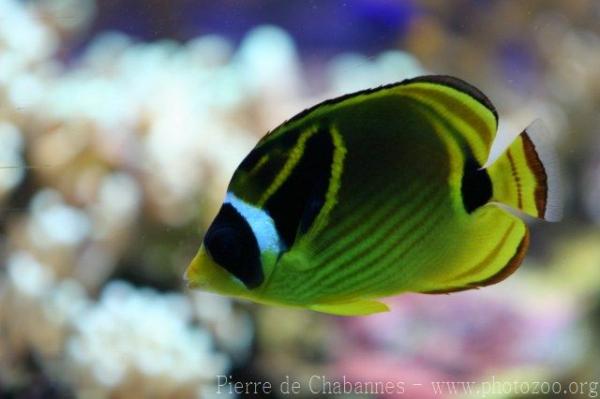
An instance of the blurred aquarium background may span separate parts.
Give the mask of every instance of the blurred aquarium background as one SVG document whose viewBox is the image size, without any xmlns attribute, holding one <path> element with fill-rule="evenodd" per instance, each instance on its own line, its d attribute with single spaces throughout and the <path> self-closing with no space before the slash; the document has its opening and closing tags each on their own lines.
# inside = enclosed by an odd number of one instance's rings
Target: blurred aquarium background
<svg viewBox="0 0 600 399">
<path fill-rule="evenodd" d="M 209 398 L 238 396 L 220 385 L 219 375 L 231 382 L 270 381 L 274 398 L 288 396 L 277 388 L 286 378 L 303 382 L 299 397 L 404 397 L 408 398 L 479 397 L 462 393 L 434 393 L 430 381 L 548 381 L 590 383 L 587 391 L 533 397 L 595 397 L 592 383 L 600 381 L 600 2 L 592 0 L 458 1 L 406 0 L 289 1 L 271 0 L 44 0 L 34 1 L 0 0 L 0 398 Z M 522 129 L 537 117 L 544 120 L 561 159 L 565 194 L 565 218 L 560 224 L 532 223 L 532 246 L 523 267 L 505 282 L 485 289 L 442 296 L 405 295 L 390 300 L 393 312 L 364 318 L 341 318 L 304 311 L 253 305 L 186 289 L 181 277 L 218 208 L 234 168 L 265 132 L 306 107 L 330 97 L 427 73 L 453 74 L 475 84 L 490 97 L 499 110 L 503 130 Z M 406 392 L 384 395 L 311 392 L 306 383 L 313 375 L 331 381 L 406 381 Z M 506 392 L 486 397 L 520 398 L 528 395 Z"/>
</svg>

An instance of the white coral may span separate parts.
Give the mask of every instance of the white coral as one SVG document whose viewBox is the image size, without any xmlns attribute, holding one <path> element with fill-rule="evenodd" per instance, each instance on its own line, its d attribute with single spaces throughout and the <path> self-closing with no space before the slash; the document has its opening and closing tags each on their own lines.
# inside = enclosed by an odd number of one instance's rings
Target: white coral
<svg viewBox="0 0 600 399">
<path fill-rule="evenodd" d="M 160 396 L 186 389 L 193 390 L 202 383 L 211 384 L 217 374 L 223 374 L 230 366 L 227 357 L 214 350 L 211 335 L 205 330 L 192 324 L 192 314 L 189 300 L 181 294 L 162 294 L 149 289 L 136 289 L 124 282 L 112 282 L 105 288 L 98 303 L 79 315 L 74 322 L 75 333 L 69 340 L 67 347 L 68 357 L 80 374 L 90 374 L 100 388 L 108 390 L 128 385 L 128 380 L 135 380 L 143 383 L 138 392 L 150 391 Z"/>
</svg>

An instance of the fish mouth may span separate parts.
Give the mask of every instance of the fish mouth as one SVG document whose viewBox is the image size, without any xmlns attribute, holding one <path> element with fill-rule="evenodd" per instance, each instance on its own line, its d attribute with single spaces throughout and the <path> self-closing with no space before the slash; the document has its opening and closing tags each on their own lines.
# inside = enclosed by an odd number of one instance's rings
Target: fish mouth
<svg viewBox="0 0 600 399">
<path fill-rule="evenodd" d="M 242 295 L 245 289 L 242 284 L 224 269 L 215 262 L 202 245 L 196 255 L 190 263 L 184 273 L 183 277 L 188 288 L 229 295 Z"/>
<path fill-rule="evenodd" d="M 194 277 L 192 277 L 196 274 L 193 268 L 193 263 L 190 263 L 186 269 L 183 276 L 183 279 L 185 283 L 187 288 L 192 289 L 202 289 L 204 284 L 194 281 Z"/>
<path fill-rule="evenodd" d="M 206 289 L 208 285 L 207 278 L 206 267 L 207 269 L 207 255 L 202 245 L 197 253 L 190 263 L 187 267 L 184 273 L 183 278 L 186 283 L 187 287 L 191 289 Z"/>
</svg>

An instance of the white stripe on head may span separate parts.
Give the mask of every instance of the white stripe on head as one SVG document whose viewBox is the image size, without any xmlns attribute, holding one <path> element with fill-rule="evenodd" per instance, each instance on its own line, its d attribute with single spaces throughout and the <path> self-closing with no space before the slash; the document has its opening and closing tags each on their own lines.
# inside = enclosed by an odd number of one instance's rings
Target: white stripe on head
<svg viewBox="0 0 600 399">
<path fill-rule="evenodd" d="M 274 220 L 262 209 L 247 203 L 235 196 L 235 194 L 228 192 L 224 202 L 232 205 L 242 216 L 246 220 L 253 232 L 258 243 L 261 253 L 268 251 L 272 251 L 279 253 L 284 249 L 280 238 L 275 226 Z"/>
</svg>

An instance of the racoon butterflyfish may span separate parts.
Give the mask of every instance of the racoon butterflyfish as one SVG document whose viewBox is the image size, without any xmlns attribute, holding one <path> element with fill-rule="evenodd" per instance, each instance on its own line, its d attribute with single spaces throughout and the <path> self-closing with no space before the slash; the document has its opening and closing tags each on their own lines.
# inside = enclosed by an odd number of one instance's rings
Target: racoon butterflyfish
<svg viewBox="0 0 600 399">
<path fill-rule="evenodd" d="M 337 315 L 365 315 L 389 310 L 379 299 L 405 292 L 448 293 L 486 286 L 502 281 L 518 269 L 528 248 L 529 230 L 520 216 L 527 215 L 551 221 L 560 219 L 559 189 L 554 165 L 543 150 L 544 133 L 537 122 L 509 139 L 497 140 L 498 115 L 490 100 L 478 89 L 459 79 L 447 76 L 423 76 L 330 99 L 301 112 L 264 136 L 235 170 L 223 203 L 185 274 L 190 287 L 267 304 L 294 306 Z"/>
</svg>

